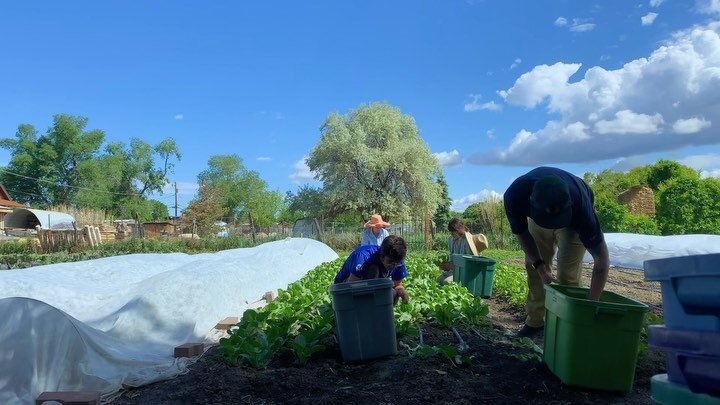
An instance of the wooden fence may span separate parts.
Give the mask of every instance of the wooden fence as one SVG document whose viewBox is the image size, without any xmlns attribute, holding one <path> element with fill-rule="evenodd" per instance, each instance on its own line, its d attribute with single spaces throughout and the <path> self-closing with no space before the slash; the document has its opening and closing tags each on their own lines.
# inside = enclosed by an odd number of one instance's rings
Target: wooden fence
<svg viewBox="0 0 720 405">
<path fill-rule="evenodd" d="M 57 230 L 43 229 L 40 225 L 36 226 L 37 235 L 42 250 L 48 252 L 56 250 L 54 249 L 70 246 L 88 246 L 92 248 L 102 244 L 103 238 L 99 228 L 87 225 L 79 229 L 67 230 Z"/>
</svg>

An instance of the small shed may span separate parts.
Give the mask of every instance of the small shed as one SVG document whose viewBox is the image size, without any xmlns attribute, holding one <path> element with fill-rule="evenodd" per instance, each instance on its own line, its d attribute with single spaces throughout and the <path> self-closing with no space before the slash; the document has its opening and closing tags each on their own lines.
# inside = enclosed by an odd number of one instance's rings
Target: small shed
<svg viewBox="0 0 720 405">
<path fill-rule="evenodd" d="M 322 230 L 317 219 L 313 218 L 303 218 L 296 221 L 293 227 L 292 232 L 292 237 L 302 237 L 311 238 L 319 240 L 322 240 Z"/>
<path fill-rule="evenodd" d="M 66 213 L 26 208 L 14 208 L 12 212 L 5 215 L 4 222 L 6 228 L 33 229 L 39 224 L 43 229 L 60 230 L 70 230 L 74 229 L 73 224 L 76 220 L 73 216 Z"/>
<path fill-rule="evenodd" d="M 0 185 L 0 229 L 4 229 L 4 219 L 5 215 L 11 213 L 14 208 L 22 208 L 26 207 L 23 204 L 13 201 L 11 197 L 7 191 L 1 183 Z"/>
<path fill-rule="evenodd" d="M 636 215 L 641 215 L 652 218 L 655 214 L 655 204 L 654 193 L 651 188 L 641 185 L 636 185 L 621 193 L 617 196 L 617 200 L 621 205 L 626 205 L 630 213 Z"/>
<path fill-rule="evenodd" d="M 155 221 L 153 222 L 147 222 L 143 223 L 144 236 L 148 238 L 159 238 L 169 236 L 175 234 L 175 226 L 172 222 L 166 221 Z"/>
</svg>

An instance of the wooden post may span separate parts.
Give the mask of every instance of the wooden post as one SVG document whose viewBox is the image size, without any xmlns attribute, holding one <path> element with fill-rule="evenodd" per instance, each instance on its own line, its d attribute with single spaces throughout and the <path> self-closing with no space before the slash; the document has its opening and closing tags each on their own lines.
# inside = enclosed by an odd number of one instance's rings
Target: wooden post
<svg viewBox="0 0 720 405">
<path fill-rule="evenodd" d="M 424 246 L 425 250 L 429 250 L 430 246 L 429 229 L 429 223 L 430 219 L 429 214 L 429 209 L 427 208 L 425 209 L 424 228 Z"/>
</svg>

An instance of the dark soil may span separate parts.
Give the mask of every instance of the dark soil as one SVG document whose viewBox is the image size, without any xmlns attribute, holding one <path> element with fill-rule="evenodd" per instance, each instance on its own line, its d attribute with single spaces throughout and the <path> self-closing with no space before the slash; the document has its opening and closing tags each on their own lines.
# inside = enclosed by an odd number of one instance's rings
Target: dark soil
<svg viewBox="0 0 720 405">
<path fill-rule="evenodd" d="M 293 365 L 290 356 L 280 357 L 264 370 L 227 366 L 220 360 L 217 348 L 212 349 L 191 368 L 189 373 L 170 380 L 127 391 L 113 403 L 120 404 L 155 404 L 162 403 L 185 404 L 253 404 L 294 403 L 298 404 L 339 403 L 357 404 L 376 403 L 393 404 L 418 403 L 569 404 L 650 404 L 650 376 L 665 372 L 664 358 L 661 353 L 651 352 L 638 360 L 634 389 L 626 395 L 579 389 L 565 385 L 547 369 L 531 347 L 514 345 L 508 335 L 522 324 L 522 313 L 499 300 L 488 299 L 491 315 L 489 324 L 471 329 L 460 328 L 459 334 L 470 347 L 461 354 L 473 358 L 469 366 L 457 366 L 450 360 L 440 355 L 429 357 L 411 356 L 403 344 L 397 356 L 356 364 L 344 364 L 335 345 L 303 366 Z M 422 327 L 425 344 L 458 344 L 452 330 L 426 324 Z M 401 342 L 413 348 L 418 342 L 418 336 L 404 337 Z M 542 346 L 540 336 L 536 341 Z"/>
</svg>

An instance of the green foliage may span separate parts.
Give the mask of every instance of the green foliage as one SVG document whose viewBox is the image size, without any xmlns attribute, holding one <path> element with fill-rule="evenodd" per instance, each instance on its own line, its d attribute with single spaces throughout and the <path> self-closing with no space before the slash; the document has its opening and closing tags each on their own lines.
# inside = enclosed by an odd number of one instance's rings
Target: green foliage
<svg viewBox="0 0 720 405">
<path fill-rule="evenodd" d="M 287 290 L 280 292 L 277 299 L 257 311 L 247 311 L 238 325 L 230 329 L 230 337 L 221 340 L 220 345 L 222 355 L 227 362 L 234 365 L 246 364 L 255 367 L 265 367 L 278 352 L 287 351 L 293 353 L 298 364 L 304 364 L 316 354 L 323 351 L 330 342 L 329 337 L 333 332 L 332 322 L 334 318 L 328 286 L 343 263 L 342 258 L 332 262 L 323 264 L 310 271 L 303 279 L 289 285 Z M 410 275 L 403 283 L 412 300 L 407 304 L 395 305 L 396 332 L 400 335 L 417 334 L 418 323 L 432 321 L 444 326 L 459 325 L 471 325 L 481 323 L 489 310 L 481 299 L 472 297 L 467 290 L 456 284 L 441 287 L 435 280 L 439 272 L 437 264 L 448 258 L 437 252 L 410 256 L 406 262 Z M 467 359 L 438 346 L 434 350 L 461 364 Z"/>
<path fill-rule="evenodd" d="M 591 187 L 595 195 L 595 208 L 603 230 L 607 232 L 626 232 L 656 235 L 663 234 L 720 233 L 720 183 L 716 178 L 701 179 L 698 172 L 677 162 L 660 159 L 656 164 L 635 168 L 626 173 L 606 170 L 597 174 L 586 173 L 585 180 Z M 655 192 L 656 214 L 654 219 L 630 214 L 625 206 L 617 202 L 618 194 L 634 185 L 644 185 L 651 188 Z"/>
<path fill-rule="evenodd" d="M 384 103 L 373 103 L 368 105 L 363 105 L 344 116 L 336 113 L 330 114 L 321 127 L 321 140 L 313 149 L 307 162 L 310 169 L 316 172 L 324 185 L 324 192 L 338 212 L 355 211 L 366 217 L 372 214 L 380 214 L 387 220 L 427 210 L 433 215 L 440 201 L 441 191 L 434 178 L 441 172 L 437 160 L 420 137 L 413 117 L 402 114 L 398 108 Z"/>
<path fill-rule="evenodd" d="M 111 143 L 104 146 L 105 136 L 102 130 L 86 130 L 87 119 L 61 114 L 53 117 L 53 125 L 40 137 L 32 125 L 20 125 L 14 138 L 5 138 L 0 141 L 0 146 L 10 151 L 11 159 L 6 169 L 21 176 L 3 172 L 0 179 L 16 200 L 40 207 L 64 204 L 85 208 L 99 209 L 116 215 L 135 214 L 147 221 L 160 213 L 155 205 L 147 203 L 147 194 L 160 192 L 168 182 L 167 175 L 173 172 L 174 162 L 182 158 L 174 140 L 166 138 L 154 147 L 137 138 L 132 139 L 128 150 L 123 143 Z"/>
<path fill-rule="evenodd" d="M 506 263 L 498 262 L 496 265 L 493 290 L 496 295 L 503 298 L 512 305 L 519 307 L 525 305 L 528 290 L 526 270 L 522 267 Z"/>
<path fill-rule="evenodd" d="M 258 172 L 247 170 L 244 166 L 240 157 L 236 155 L 217 155 L 211 157 L 208 162 L 208 168 L 198 175 L 199 188 L 198 197 L 190 203 L 190 211 L 188 215 L 203 222 L 203 229 L 208 232 L 209 224 L 222 218 L 229 218 L 235 220 L 247 220 L 253 229 L 258 226 L 266 226 L 275 222 L 278 215 L 283 209 L 283 198 L 277 191 L 268 191 L 266 182 L 260 178 Z M 218 205 L 222 209 L 221 215 L 217 217 Z"/>
<path fill-rule="evenodd" d="M 598 219 L 604 232 L 621 232 L 626 225 L 627 218 L 629 214 L 626 206 L 619 204 L 615 198 L 603 193 L 597 196 L 595 200 L 595 208 Z"/>
<path fill-rule="evenodd" d="M 470 365 L 472 361 L 472 357 L 465 356 L 460 353 L 460 350 L 457 346 L 448 344 L 432 345 L 420 344 L 415 347 L 404 346 L 408 349 L 408 353 L 412 356 L 427 357 L 441 355 L 450 361 L 455 366 L 466 365 Z"/>
<path fill-rule="evenodd" d="M 662 184 L 658 198 L 657 219 L 663 234 L 720 233 L 720 181 L 712 178 L 702 179 L 685 177 L 687 178 L 673 178 Z"/>
<path fill-rule="evenodd" d="M 438 230 L 445 230 L 451 218 L 450 208 L 452 200 L 449 198 L 448 185 L 441 171 L 437 178 L 437 182 L 441 191 L 440 198 L 440 202 L 433 218 L 434 224 Z"/>
</svg>

